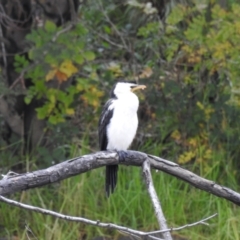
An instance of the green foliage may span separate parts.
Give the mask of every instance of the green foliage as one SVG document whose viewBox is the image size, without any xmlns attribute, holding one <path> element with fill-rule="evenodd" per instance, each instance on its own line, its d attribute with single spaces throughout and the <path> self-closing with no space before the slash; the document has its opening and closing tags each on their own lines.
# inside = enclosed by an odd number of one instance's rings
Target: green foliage
<svg viewBox="0 0 240 240">
<path fill-rule="evenodd" d="M 191 6 L 180 4 L 175 5 L 171 13 L 166 20 L 164 28 L 156 21 L 146 22 L 138 30 L 138 36 L 142 37 L 148 53 L 144 61 L 149 62 L 155 66 L 155 79 L 151 79 L 151 83 L 148 100 L 150 105 L 155 108 L 155 115 L 151 114 L 151 125 L 155 132 L 157 128 L 162 136 L 160 142 L 164 142 L 165 146 L 162 152 L 167 158 L 173 158 L 183 164 L 195 162 L 204 164 L 207 170 L 215 151 L 220 151 L 227 148 L 230 155 L 238 166 L 237 157 L 240 153 L 236 144 L 238 140 L 239 124 L 234 120 L 240 118 L 240 113 L 238 105 L 238 96 L 239 56 L 239 36 L 238 32 L 240 4 L 229 5 L 229 9 L 224 9 L 219 6 L 217 1 L 212 1 L 206 4 L 195 2 Z M 160 53 L 162 70 L 158 70 L 156 65 L 159 55 L 155 53 L 157 48 Z M 155 126 L 155 118 L 160 121 Z"/>
<path fill-rule="evenodd" d="M 62 27 L 57 27 L 52 21 L 46 21 L 44 27 L 33 31 L 26 37 L 32 46 L 29 52 L 29 62 L 25 57 L 17 55 L 15 57 L 15 68 L 19 73 L 28 67 L 26 78 L 31 79 L 31 85 L 28 89 L 25 99 L 25 103 L 30 104 L 34 99 L 38 99 L 42 101 L 43 105 L 36 109 L 38 114 L 39 119 L 43 119 L 47 118 L 50 123 L 55 124 L 65 121 L 65 117 L 74 114 L 74 110 L 71 106 L 74 104 L 75 96 L 80 94 L 79 87 L 74 88 L 72 85 L 72 79 L 78 72 L 77 67 L 83 69 L 87 65 L 91 66 L 91 61 L 95 60 L 95 54 L 89 47 L 86 40 L 88 36 L 88 30 L 82 25 L 80 23 L 73 27 L 67 25 L 65 29 Z M 92 86 L 87 78 L 85 80 L 88 87 Z M 90 99 L 89 101 L 96 101 L 96 99 L 94 100 Z M 81 73 L 85 72 L 81 69 Z"/>
<path fill-rule="evenodd" d="M 158 32 L 161 25 L 160 26 L 160 22 L 151 22 L 147 24 L 147 25 L 140 28 L 139 27 L 138 34 L 136 35 L 141 36 L 145 38 L 148 37 L 152 35 L 154 35 Z"/>
<path fill-rule="evenodd" d="M 178 16 L 177 20 L 170 17 L 169 25 L 166 27 L 172 29 L 177 24 L 181 22 L 186 22 L 186 28 L 183 35 L 179 39 L 177 48 L 181 49 L 182 56 L 181 58 L 187 59 L 186 64 L 194 65 L 195 71 L 200 71 L 206 68 L 212 76 L 216 72 L 223 77 L 227 77 L 231 83 L 232 100 L 238 105 L 238 88 L 239 84 L 237 80 L 240 73 L 239 70 L 239 51 L 240 53 L 239 44 L 239 29 L 240 23 L 239 18 L 240 4 L 233 4 L 229 10 L 223 9 L 216 3 L 212 4 L 210 10 L 206 3 L 201 9 L 196 3 L 196 7 L 192 8 L 188 8 L 183 6 L 179 6 L 173 11 L 172 16 Z M 190 20 L 190 18 L 194 14 L 197 16 Z M 180 8 L 182 14 L 178 14 Z M 176 36 L 170 35 L 171 39 Z M 180 26 L 177 31 L 181 31 Z M 209 13 L 210 17 L 207 17 Z"/>
<path fill-rule="evenodd" d="M 15 60 L 14 65 L 15 69 L 17 72 L 21 72 L 23 68 L 25 68 L 29 66 L 29 63 L 25 57 L 17 54 L 14 56 Z"/>
</svg>

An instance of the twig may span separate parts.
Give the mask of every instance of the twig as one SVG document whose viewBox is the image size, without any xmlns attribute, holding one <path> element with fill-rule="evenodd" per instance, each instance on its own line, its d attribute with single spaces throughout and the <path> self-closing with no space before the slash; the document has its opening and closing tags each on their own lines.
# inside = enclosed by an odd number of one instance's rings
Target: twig
<svg viewBox="0 0 240 240">
<path fill-rule="evenodd" d="M 30 14 L 25 18 L 23 20 L 15 19 L 12 18 L 7 15 L 4 9 L 4 8 L 0 2 L 0 22 L 3 26 L 7 28 L 12 27 L 10 28 L 21 30 L 25 29 L 29 29 L 29 27 L 21 27 L 25 25 L 23 24 L 29 21 L 32 15 Z M 20 28 L 19 26 L 20 24 Z"/>
<path fill-rule="evenodd" d="M 219 214 L 217 213 L 216 213 L 212 215 L 199 221 L 189 224 L 184 225 L 184 226 L 173 228 L 168 229 L 164 230 L 161 230 L 150 232 L 147 233 L 150 235 L 166 232 L 169 231 L 171 232 L 174 231 L 178 231 L 183 229 L 191 227 L 202 224 L 206 225 L 210 225 L 209 224 L 205 222 L 212 218 L 216 217 Z"/>
<path fill-rule="evenodd" d="M 118 44 L 114 42 L 108 38 L 101 34 L 99 32 L 92 28 L 91 31 L 92 31 L 101 38 L 110 44 L 117 47 L 121 49 L 125 49 L 125 46 Z"/>
<path fill-rule="evenodd" d="M 10 86 L 9 88 L 10 90 L 13 89 L 20 81 L 22 84 L 22 88 L 25 89 L 26 89 L 24 81 L 24 76 L 27 71 L 35 66 L 39 64 L 39 61 L 35 61 L 34 63 L 30 64 L 25 68 L 22 70 L 20 74 L 14 81 Z M 5 95 L 1 95 L 0 98 L 4 96 Z"/>
<path fill-rule="evenodd" d="M 72 29 L 73 25 L 74 24 L 70 24 L 68 25 L 64 28 L 56 33 L 54 37 L 53 36 L 52 40 L 54 43 L 59 36 L 60 35 L 66 32 L 67 32 Z"/>
<path fill-rule="evenodd" d="M 144 179 L 146 183 L 148 192 L 154 208 L 155 214 L 157 218 L 161 230 L 165 230 L 168 229 L 165 217 L 162 210 L 160 202 L 158 198 L 154 187 L 152 178 L 151 174 L 150 163 L 148 159 L 146 159 L 143 163 L 143 173 Z M 164 239 L 167 240 L 173 240 L 169 231 L 167 231 L 162 233 Z"/>
<path fill-rule="evenodd" d="M 161 238 L 154 236 L 148 235 L 148 237 L 155 240 L 159 240 Z"/>
<path fill-rule="evenodd" d="M 141 236 L 131 233 L 124 231 L 118 231 L 121 233 L 132 236 L 135 238 L 140 239 L 142 239 Z M 162 240 L 164 239 L 159 239 L 158 237 L 158 240 Z"/>
<path fill-rule="evenodd" d="M 125 41 L 125 40 L 122 35 L 118 30 L 114 23 L 113 23 L 105 11 L 103 6 L 100 0 L 99 2 L 99 6 L 100 4 L 101 11 L 110 25 L 111 25 L 115 32 L 117 33 L 121 40 L 125 48 L 125 49 L 129 50 L 129 49 Z"/>
<path fill-rule="evenodd" d="M 9 90 L 13 89 L 20 81 L 22 84 L 23 89 L 26 89 L 24 82 L 24 78 L 23 78 L 25 71 L 23 73 L 23 70 L 20 74 L 11 85 L 9 88 Z M 1 97 L 4 96 L 3 94 Z"/>
<path fill-rule="evenodd" d="M 211 218 L 215 217 L 218 214 L 215 214 L 209 217 L 199 221 L 195 223 L 185 225 L 181 227 L 175 228 L 173 228 L 151 232 L 145 232 L 136 230 L 126 227 L 114 224 L 115 223 L 103 223 L 99 221 L 100 220 L 95 221 L 85 218 L 66 215 L 53 211 L 21 203 L 4 197 L 0 195 L 0 201 L 4 202 L 10 205 L 11 205 L 31 211 L 37 212 L 43 214 L 48 215 L 65 220 L 70 221 L 76 222 L 80 222 L 98 227 L 105 228 L 113 229 L 135 236 L 148 236 L 154 239 L 162 240 L 162 239 L 151 235 L 155 234 L 167 232 L 178 231 L 184 228 L 193 226 L 204 223 Z"/>
</svg>

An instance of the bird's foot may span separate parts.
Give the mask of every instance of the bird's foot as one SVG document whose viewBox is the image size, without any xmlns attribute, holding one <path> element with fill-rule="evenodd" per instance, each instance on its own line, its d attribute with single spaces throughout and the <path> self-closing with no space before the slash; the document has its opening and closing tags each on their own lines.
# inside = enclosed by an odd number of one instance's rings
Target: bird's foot
<svg viewBox="0 0 240 240">
<path fill-rule="evenodd" d="M 128 153 L 126 151 L 122 150 L 117 150 L 117 151 L 119 158 L 119 162 L 125 162 L 127 157 L 128 157 Z"/>
</svg>

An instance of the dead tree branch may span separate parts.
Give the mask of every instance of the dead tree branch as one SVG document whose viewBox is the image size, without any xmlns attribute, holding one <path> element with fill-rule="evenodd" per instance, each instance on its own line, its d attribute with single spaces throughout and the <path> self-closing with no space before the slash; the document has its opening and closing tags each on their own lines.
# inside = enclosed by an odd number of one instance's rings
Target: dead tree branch
<svg viewBox="0 0 240 240">
<path fill-rule="evenodd" d="M 149 155 L 141 152 L 133 151 L 128 150 L 124 161 L 119 161 L 118 153 L 108 151 L 98 152 L 91 154 L 78 157 L 58 164 L 45 169 L 23 174 L 11 176 L 5 176 L 0 182 L 0 195 L 5 195 L 20 191 L 42 186 L 63 180 L 72 176 L 86 172 L 90 170 L 112 164 L 118 164 L 138 166 L 142 166 L 143 162 L 147 159 L 149 160 L 151 167 L 174 176 L 190 184 L 195 187 L 210 193 L 219 197 L 224 198 L 240 206 L 240 194 L 229 188 L 219 185 L 212 181 L 203 178 L 189 171 L 170 161 L 165 160 L 156 156 Z"/>
<path fill-rule="evenodd" d="M 154 208 L 155 214 L 157 218 L 161 231 L 162 230 L 168 229 L 168 228 L 165 217 L 162 210 L 160 202 L 157 195 L 154 187 L 152 178 L 151 173 L 150 163 L 147 158 L 147 160 L 143 162 L 143 173 L 144 179 L 146 183 L 147 189 L 148 192 Z M 173 240 L 169 231 L 162 233 L 164 240 Z"/>
<path fill-rule="evenodd" d="M 77 222 L 81 222 L 86 224 L 95 226 L 103 228 L 109 228 L 117 230 L 131 235 L 142 236 L 148 236 L 153 239 L 155 239 L 162 240 L 159 238 L 151 235 L 167 232 L 170 232 L 180 230 L 187 227 L 199 225 L 197 224 L 207 224 L 206 221 L 216 216 L 216 214 L 206 218 L 194 223 L 182 226 L 182 227 L 166 229 L 152 232 L 145 232 L 136 230 L 126 227 L 118 225 L 111 223 L 103 223 L 99 221 L 100 220 L 95 221 L 85 218 L 66 215 L 57 212 L 26 204 L 25 204 L 0 196 L 0 201 L 11 205 L 17 207 L 47 215 L 48 215 L 65 220 L 70 221 Z"/>
</svg>

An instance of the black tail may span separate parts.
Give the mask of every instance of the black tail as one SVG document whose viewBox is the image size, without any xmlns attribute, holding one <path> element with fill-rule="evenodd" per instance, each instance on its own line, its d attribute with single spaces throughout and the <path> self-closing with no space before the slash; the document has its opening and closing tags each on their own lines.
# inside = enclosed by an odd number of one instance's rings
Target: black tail
<svg viewBox="0 0 240 240">
<path fill-rule="evenodd" d="M 106 177 L 105 188 L 107 196 L 108 198 L 110 194 L 113 193 L 117 183 L 117 177 L 118 165 L 108 165 L 110 166 L 106 166 Z"/>
</svg>

